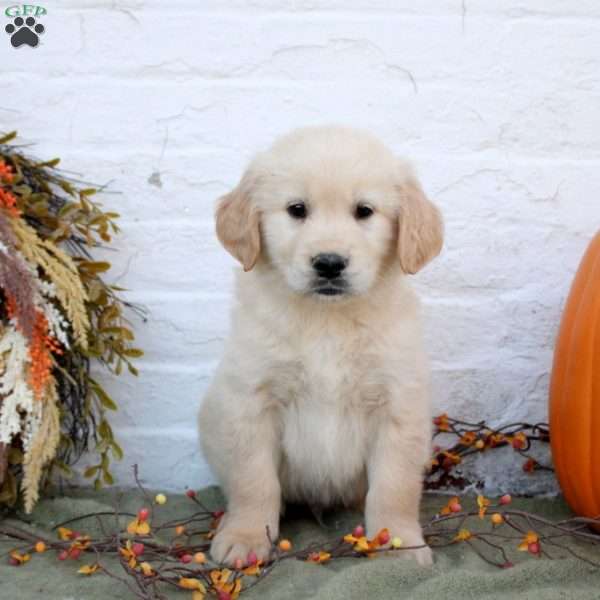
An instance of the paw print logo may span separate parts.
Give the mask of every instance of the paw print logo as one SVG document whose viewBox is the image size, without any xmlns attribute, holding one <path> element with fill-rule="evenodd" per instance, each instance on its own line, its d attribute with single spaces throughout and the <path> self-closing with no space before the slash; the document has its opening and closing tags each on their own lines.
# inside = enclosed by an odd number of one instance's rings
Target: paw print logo
<svg viewBox="0 0 600 600">
<path fill-rule="evenodd" d="M 12 24 L 7 24 L 5 28 L 6 33 L 11 35 L 10 39 L 12 46 L 16 48 L 25 44 L 31 47 L 36 47 L 39 42 L 39 34 L 44 33 L 45 29 L 43 25 L 36 22 L 33 17 L 29 17 L 25 20 L 21 17 L 16 17 Z"/>
</svg>

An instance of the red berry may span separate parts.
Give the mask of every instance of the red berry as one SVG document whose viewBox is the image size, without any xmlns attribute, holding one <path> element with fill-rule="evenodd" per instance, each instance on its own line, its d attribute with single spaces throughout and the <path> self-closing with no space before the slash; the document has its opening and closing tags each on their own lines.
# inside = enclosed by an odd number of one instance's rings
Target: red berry
<svg viewBox="0 0 600 600">
<path fill-rule="evenodd" d="M 8 562 L 9 565 L 14 566 L 19 566 L 20 564 L 20 563 L 17 559 L 13 557 L 9 557 Z"/>
<path fill-rule="evenodd" d="M 180 558 L 181 562 L 186 564 L 192 562 L 193 558 L 192 555 L 188 554 L 183 554 Z"/>
<path fill-rule="evenodd" d="M 460 512 L 462 511 L 462 507 L 460 503 L 456 502 L 453 502 L 449 504 L 450 511 L 456 513 Z"/>
<path fill-rule="evenodd" d="M 190 498 L 194 498 L 196 496 L 196 492 L 194 490 L 190 489 L 189 488 L 186 492 L 186 496 Z"/>
<path fill-rule="evenodd" d="M 143 543 L 141 543 L 137 542 L 132 545 L 132 551 L 135 556 L 140 556 L 144 551 L 145 547 Z"/>
<path fill-rule="evenodd" d="M 82 537 L 82 533 L 78 531 L 73 531 L 71 534 L 71 539 L 76 539 Z"/>
<path fill-rule="evenodd" d="M 65 560 L 68 558 L 69 554 L 67 550 L 63 550 L 59 552 L 57 556 L 58 560 L 64 561 Z"/>
<path fill-rule="evenodd" d="M 502 565 L 502 568 L 509 569 L 507 568 L 511 568 L 515 565 L 512 562 L 508 561 Z"/>
<path fill-rule="evenodd" d="M 365 530 L 363 525 L 359 524 L 354 528 L 353 532 L 353 536 L 357 538 L 363 537 L 365 534 Z"/>
<path fill-rule="evenodd" d="M 75 547 L 69 551 L 69 557 L 75 560 L 79 558 L 81 554 L 81 550 L 79 548 Z"/>
<path fill-rule="evenodd" d="M 383 545 L 387 544 L 390 540 L 390 535 L 388 531 L 386 530 L 382 530 L 378 535 L 378 542 L 382 545 Z"/>
<path fill-rule="evenodd" d="M 241 558 L 237 558 L 234 563 L 234 567 L 236 570 L 240 570 L 244 567 L 244 563 L 242 559 Z"/>
<path fill-rule="evenodd" d="M 532 554 L 539 554 L 540 550 L 540 546 L 538 542 L 533 542 L 528 545 L 528 551 Z"/>
<path fill-rule="evenodd" d="M 504 495 L 500 497 L 499 502 L 502 505 L 506 505 L 511 503 L 512 499 L 510 494 L 504 494 Z"/>
<path fill-rule="evenodd" d="M 255 552 L 254 551 L 250 551 L 247 556 L 247 563 L 250 567 L 254 565 L 258 562 L 258 558 Z"/>
<path fill-rule="evenodd" d="M 217 519 L 223 516 L 225 513 L 223 510 L 213 511 L 212 515 L 214 519 Z"/>
<path fill-rule="evenodd" d="M 147 508 L 143 508 L 138 511 L 138 519 L 141 523 L 147 520 L 150 514 L 149 508 L 148 510 Z"/>
<path fill-rule="evenodd" d="M 221 590 L 220 589 L 217 593 L 217 599 L 220 600 L 231 600 L 231 596 L 228 592 Z"/>
</svg>

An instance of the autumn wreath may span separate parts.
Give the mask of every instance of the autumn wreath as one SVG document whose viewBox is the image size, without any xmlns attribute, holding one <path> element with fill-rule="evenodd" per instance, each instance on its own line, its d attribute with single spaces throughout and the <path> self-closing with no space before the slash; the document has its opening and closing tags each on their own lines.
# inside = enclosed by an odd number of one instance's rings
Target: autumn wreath
<svg viewBox="0 0 600 600">
<path fill-rule="evenodd" d="M 123 310 L 129 305 L 118 297 L 119 288 L 105 283 L 99 275 L 111 268 L 108 262 L 94 261 L 90 253 L 93 248 L 109 242 L 118 229 L 114 221 L 119 214 L 104 211 L 91 199 L 99 190 L 67 176 L 57 168 L 59 159 L 41 162 L 24 155 L 14 132 L 0 138 L 0 506 L 13 506 L 22 495 L 26 511 L 30 511 L 38 498 L 40 487 L 46 483 L 57 468 L 62 476 L 70 475 L 70 467 L 87 449 L 96 449 L 99 461 L 86 469 L 86 476 L 95 478 L 96 487 L 112 482 L 110 460 L 123 455 L 106 418 L 106 412 L 118 407 L 90 372 L 91 361 L 98 361 L 118 375 L 124 367 L 137 374 L 130 360 L 141 355 L 141 350 L 132 347 L 134 336 Z"/>
</svg>

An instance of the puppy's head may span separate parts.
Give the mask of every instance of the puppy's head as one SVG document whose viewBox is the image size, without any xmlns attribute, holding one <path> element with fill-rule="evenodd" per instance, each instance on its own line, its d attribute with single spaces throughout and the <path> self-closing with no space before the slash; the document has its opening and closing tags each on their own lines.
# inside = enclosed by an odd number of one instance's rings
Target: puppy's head
<svg viewBox="0 0 600 600">
<path fill-rule="evenodd" d="M 383 276 L 396 260 L 406 274 L 414 274 L 439 253 L 443 239 L 443 226 L 439 211 L 426 197 L 409 167 L 397 158 L 377 139 L 364 131 L 332 126 L 299 129 L 280 139 L 267 151 L 258 155 L 249 166 L 237 187 L 220 199 L 216 215 L 218 236 L 222 244 L 248 271 L 258 262 L 266 268 L 274 269 L 294 292 L 315 297 L 340 299 L 367 293 Z"/>
</svg>

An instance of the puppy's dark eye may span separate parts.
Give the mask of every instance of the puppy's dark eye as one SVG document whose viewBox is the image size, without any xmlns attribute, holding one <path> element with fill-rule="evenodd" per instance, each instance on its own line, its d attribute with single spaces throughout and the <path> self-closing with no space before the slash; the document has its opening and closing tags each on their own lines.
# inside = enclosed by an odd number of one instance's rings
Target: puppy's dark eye
<svg viewBox="0 0 600 600">
<path fill-rule="evenodd" d="M 306 218 L 307 214 L 307 210 L 306 206 L 304 202 L 296 202 L 287 206 L 287 211 L 290 216 L 296 219 L 302 219 Z"/>
<path fill-rule="evenodd" d="M 360 220 L 367 219 L 372 216 L 374 212 L 373 208 L 366 204 L 360 203 L 356 206 L 355 213 L 355 217 Z"/>
</svg>

